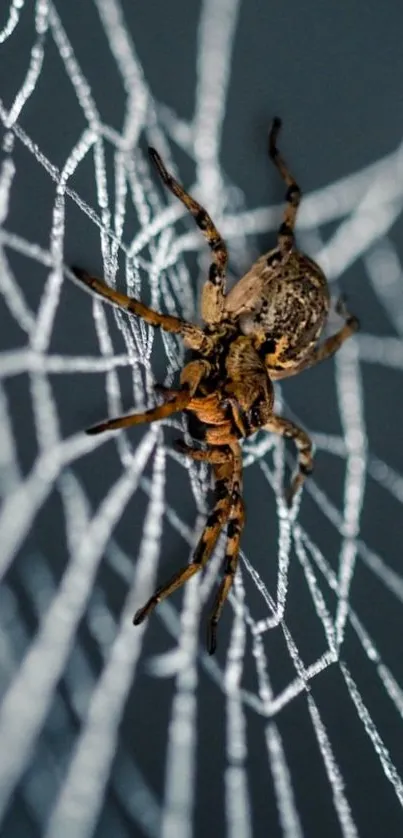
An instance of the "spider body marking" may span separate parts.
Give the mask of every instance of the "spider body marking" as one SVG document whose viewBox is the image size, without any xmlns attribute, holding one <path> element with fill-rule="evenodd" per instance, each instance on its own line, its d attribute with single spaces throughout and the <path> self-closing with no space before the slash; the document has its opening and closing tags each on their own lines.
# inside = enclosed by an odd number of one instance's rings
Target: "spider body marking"
<svg viewBox="0 0 403 838">
<path fill-rule="evenodd" d="M 176 317 L 159 313 L 132 297 L 122 294 L 80 268 L 72 268 L 75 277 L 104 299 L 156 326 L 181 335 L 187 348 L 192 349 L 192 359 L 182 370 L 179 390 L 160 388 L 165 402 L 145 412 L 108 420 L 88 430 L 91 434 L 162 419 L 182 409 L 189 414 L 191 435 L 205 444 L 204 448 L 177 443 L 179 450 L 193 459 L 210 463 L 215 476 L 215 502 L 190 563 L 177 571 L 167 583 L 158 588 L 134 617 L 134 625 L 141 623 L 158 604 L 205 566 L 211 555 L 223 527 L 227 525 L 227 542 L 223 577 L 214 602 L 209 622 L 208 651 L 212 654 L 216 647 L 216 627 L 235 575 L 245 514 L 242 492 L 242 454 L 240 441 L 262 428 L 293 440 L 298 450 L 298 467 L 288 494 L 290 502 L 312 469 L 312 444 L 308 435 L 294 423 L 273 413 L 273 381 L 295 375 L 331 356 L 358 327 L 358 319 L 349 314 L 341 300 L 336 307 L 346 322 L 336 334 L 317 344 L 329 312 L 329 293 L 326 279 L 318 264 L 295 248 L 293 229 L 302 193 L 276 147 L 281 121 L 274 119 L 269 135 L 269 155 L 286 183 L 286 205 L 276 247 L 261 257 L 227 294 L 225 280 L 228 257 L 226 247 L 210 216 L 167 171 L 155 149 L 148 149 L 163 182 L 186 206 L 205 237 L 212 253 L 210 270 L 202 291 L 201 314 L 206 326 L 202 328 Z"/>
</svg>

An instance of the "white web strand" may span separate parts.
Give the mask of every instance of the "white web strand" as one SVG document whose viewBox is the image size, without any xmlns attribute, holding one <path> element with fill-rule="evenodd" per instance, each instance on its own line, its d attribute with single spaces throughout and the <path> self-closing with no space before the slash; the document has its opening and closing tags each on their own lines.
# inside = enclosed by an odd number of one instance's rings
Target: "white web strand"
<svg viewBox="0 0 403 838">
<path fill-rule="evenodd" d="M 250 783 L 247 770 L 248 747 L 247 742 L 247 723 L 245 709 L 243 705 L 241 686 L 245 656 L 246 636 L 244 620 L 244 605 L 245 593 L 240 574 L 234 583 L 236 596 L 236 602 L 234 606 L 234 621 L 228 651 L 224 680 L 227 692 L 226 709 L 227 714 L 226 737 L 226 752 L 227 766 L 225 774 L 225 806 L 227 815 L 228 833 L 229 838 L 251 838 L 252 833 L 251 822 L 252 806 L 250 796 Z"/>
<path fill-rule="evenodd" d="M 13 32 L 18 23 L 23 7 L 25 3 L 25 0 L 11 0 L 8 18 L 2 30 L 0 30 L 0 44 L 7 40 Z"/>
<path fill-rule="evenodd" d="M 203 199 L 242 262 L 249 258 L 247 236 L 278 228 L 279 207 L 227 212 L 231 194 L 220 165 L 221 139 L 241 0 L 204 0 L 198 27 L 194 116 L 190 122 L 155 106 L 118 0 L 94 0 L 109 51 L 127 98 L 121 130 L 102 122 L 101 111 L 54 4 L 39 0 L 35 5 L 32 42 L 20 88 L 9 105 L 0 100 L 0 116 L 5 130 L 0 178 L 0 291 L 10 316 L 28 341 L 23 348 L 10 348 L 0 356 L 0 487 L 5 497 L 0 516 L 0 576 L 6 577 L 46 501 L 56 489 L 62 498 L 68 553 L 67 565 L 56 589 L 45 562 L 36 560 L 24 582 L 38 621 L 37 634 L 31 639 L 19 623 L 14 596 L 5 584 L 1 594 L 1 658 L 6 684 L 0 711 L 0 809 L 1 819 L 36 750 L 51 760 L 40 738 L 62 677 L 81 724 L 57 795 L 49 802 L 45 785 L 34 775 L 23 780 L 23 797 L 39 821 L 47 811 L 46 838 L 88 838 L 95 834 L 109 781 L 133 822 L 152 838 L 192 838 L 197 795 L 199 663 L 224 701 L 225 759 L 223 806 L 229 838 L 249 838 L 253 833 L 253 777 L 249 763 L 248 712 L 261 717 L 267 754 L 265 782 L 272 784 L 281 832 L 285 838 L 300 838 L 305 830 L 297 808 L 298 774 L 287 755 L 287 741 L 281 730 L 281 711 L 304 695 L 342 836 L 352 838 L 359 834 L 332 741 L 311 690 L 319 674 L 336 665 L 343 673 L 347 700 L 401 806 L 403 785 L 390 751 L 344 658 L 347 626 L 351 627 L 394 713 L 403 719 L 403 690 L 350 599 L 357 563 L 361 561 L 385 594 L 403 605 L 403 577 L 359 537 L 366 473 L 394 500 L 403 501 L 403 475 L 368 451 L 363 396 L 362 362 L 402 372 L 403 354 L 400 339 L 362 334 L 347 344 L 328 368 L 335 376 L 341 435 L 315 434 L 316 447 L 342 460 L 345 472 L 344 496 L 338 509 L 313 478 L 305 487 L 320 513 L 342 537 L 337 572 L 297 519 L 298 504 L 289 515 L 282 498 L 285 467 L 284 445 L 267 438 L 245 444 L 245 468 L 256 462 L 267 489 L 276 492 L 278 536 L 276 593 L 271 592 L 265 577 L 265 563 L 244 554 L 228 607 L 232 623 L 224 669 L 198 648 L 200 611 L 211 591 L 223 541 L 203 580 L 197 578 L 185 587 L 179 616 L 176 602 L 165 602 L 159 610 L 161 622 L 174 645 L 151 662 L 148 673 L 155 679 L 174 676 L 174 697 L 169 710 L 163 800 L 158 802 L 135 759 L 119 742 L 119 729 L 130 688 L 136 684 L 146 625 L 133 632 L 131 618 L 140 601 L 153 590 L 161 558 L 163 519 L 167 520 L 190 552 L 203 522 L 199 517 L 193 533 L 165 498 L 166 459 L 185 467 L 199 516 L 205 512 L 206 472 L 173 453 L 166 458 L 157 426 L 148 430 L 134 453 L 125 434 L 115 441 L 122 471 L 93 514 L 83 485 L 69 472 L 85 455 L 100 456 L 105 439 L 77 435 L 63 440 L 52 376 L 105 373 L 107 409 L 113 414 L 123 409 L 118 369 L 131 368 L 135 407 L 153 399 L 151 360 L 155 332 L 117 312 L 109 320 L 99 300 L 91 307 L 101 356 L 64 355 L 50 350 L 63 284 L 68 281 L 64 250 L 67 202 L 72 202 L 99 232 L 106 279 L 114 283 L 119 255 L 126 258 L 126 279 L 130 293 L 141 295 L 140 270 L 145 273 L 153 307 L 191 317 L 195 305 L 183 254 L 205 247 L 199 234 L 173 227 L 186 214 L 181 204 L 165 204 L 138 146 L 145 132 L 156 141 L 169 162 L 171 151 L 164 125 L 193 158 Z M 316 256 L 333 281 L 360 258 L 377 299 L 399 338 L 403 332 L 402 268 L 389 234 L 403 207 L 402 147 L 363 170 L 304 198 L 299 217 L 299 230 L 316 243 Z M 28 101 L 34 107 L 48 39 L 52 39 L 85 123 L 60 169 L 47 158 L 20 124 Z M 9 204 L 20 174 L 12 153 L 19 144 L 56 187 L 48 250 L 7 227 Z M 323 648 L 316 658 L 305 662 L 288 606 L 293 546 L 316 619 Z M 20 468 L 12 409 L 5 385 L 23 372 L 27 374 L 37 449 L 35 462 L 26 476 Z M 135 571 L 111 539 L 127 505 L 139 488 L 149 499 Z M 109 548 L 108 561 L 119 573 L 128 589 L 118 626 L 96 581 L 97 568 Z M 23 277 L 17 277 L 8 260 L 9 250 L 39 264 L 48 271 L 36 312 L 28 304 Z M 272 631 L 282 632 L 293 675 L 277 694 L 271 685 L 270 658 L 264 645 Z M 90 158 L 93 162 L 97 207 L 90 207 L 70 185 L 75 174 Z M 83 616 L 102 656 L 101 673 L 94 677 L 76 635 Z M 12 0 L 0 36 L 0 44 L 14 36 L 27 10 L 22 0 Z M 182 361 L 175 341 L 163 336 L 169 380 Z M 132 206 L 140 228 L 125 242 L 125 217 Z M 329 221 L 340 223 L 325 245 L 320 240 L 319 227 Z M 253 659 L 256 689 L 243 683 L 250 655 Z M 114 150 L 113 189 L 106 168 L 107 145 Z M 259 596 L 260 609 L 251 609 L 246 592 L 251 584 Z M 331 614 L 324 591 L 337 597 L 336 616 Z M 126 348 L 115 355 L 116 324 Z M 152 479 L 142 473 L 153 456 Z"/>
<path fill-rule="evenodd" d="M 122 514 L 124 507 L 134 492 L 139 475 L 155 444 L 155 432 L 150 431 L 144 438 L 133 460 L 132 466 L 111 489 L 87 530 L 79 548 L 67 569 L 59 590 L 52 603 L 18 673 L 3 700 L 0 710 L 0 748 L 11 757 L 0 765 L 0 812 L 3 812 L 11 792 L 19 778 L 48 711 L 55 687 L 64 669 L 70 648 L 89 595 L 98 563 L 115 524 Z M 26 704 L 26 696 L 30 696 L 29 709 Z"/>
<path fill-rule="evenodd" d="M 290 772 L 287 763 L 282 741 L 278 730 L 276 724 L 271 724 L 267 729 L 266 735 L 271 769 L 277 800 L 280 821 L 283 832 L 284 838 L 302 838 L 303 834 L 300 821 L 296 807 L 293 790 Z"/>
<path fill-rule="evenodd" d="M 311 695 L 308 695 L 308 705 L 311 716 L 314 729 L 317 736 L 318 744 L 321 751 L 325 768 L 332 790 L 335 808 L 338 816 L 343 838 L 357 838 L 358 833 L 351 814 L 351 810 L 345 794 L 344 784 L 339 767 L 336 762 L 327 733 L 322 721 L 317 707 Z"/>
<path fill-rule="evenodd" d="M 163 509 L 165 464 L 163 448 L 158 448 L 154 457 L 153 493 L 145 519 L 143 540 L 141 545 L 131 588 L 124 606 L 117 636 L 110 649 L 108 660 L 91 698 L 86 721 L 83 725 L 83 733 L 78 738 L 76 747 L 63 788 L 49 822 L 45 838 L 67 838 L 73 834 L 78 838 L 85 838 L 92 835 L 102 803 L 104 793 L 116 747 L 118 730 L 122 712 L 130 685 L 135 676 L 136 668 L 141 649 L 142 631 L 136 632 L 133 638 L 132 617 L 138 605 L 138 591 L 142 589 L 142 577 L 158 556 L 158 547 L 162 530 L 161 522 Z M 82 531 L 82 537 L 85 537 L 86 524 Z"/>
<path fill-rule="evenodd" d="M 356 707 L 358 715 L 364 726 L 366 732 L 371 740 L 375 750 L 379 757 L 383 769 L 387 778 L 393 785 L 401 805 L 403 805 L 403 783 L 390 758 L 389 753 L 382 740 L 370 715 L 351 675 L 347 667 L 341 663 L 341 669 L 345 678 L 351 697 Z"/>
<path fill-rule="evenodd" d="M 44 42 L 48 27 L 48 12 L 49 8 L 47 0 L 37 0 L 35 7 L 35 27 L 36 35 L 35 42 L 31 50 L 28 68 L 22 85 L 14 99 L 13 105 L 5 116 L 4 123 L 7 128 L 11 128 L 15 124 L 28 100 L 34 91 L 42 68 L 44 56 Z M 11 19 L 13 10 L 11 8 L 10 13 L 10 21 Z M 14 5 L 14 12 L 17 10 Z M 7 35 L 11 35 L 10 30 Z"/>
</svg>

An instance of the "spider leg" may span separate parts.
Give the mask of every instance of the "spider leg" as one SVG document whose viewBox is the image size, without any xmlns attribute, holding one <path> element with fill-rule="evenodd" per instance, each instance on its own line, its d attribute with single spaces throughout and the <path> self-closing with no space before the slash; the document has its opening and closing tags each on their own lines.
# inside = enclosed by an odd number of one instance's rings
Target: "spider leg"
<svg viewBox="0 0 403 838">
<path fill-rule="evenodd" d="M 105 300 L 114 305 L 140 317 L 149 324 L 155 327 L 161 327 L 166 331 L 180 334 L 188 347 L 200 351 L 204 351 L 208 348 L 210 341 L 200 328 L 177 317 L 157 312 L 147 306 L 135 298 L 121 293 L 109 286 L 103 281 L 75 265 L 71 270 L 76 278 L 94 292 Z"/>
<path fill-rule="evenodd" d="M 134 625 L 139 625 L 153 611 L 157 604 L 167 597 L 184 584 L 204 567 L 209 559 L 218 539 L 221 530 L 225 524 L 231 512 L 233 483 L 234 483 L 234 459 L 232 453 L 226 463 L 216 466 L 215 504 L 207 519 L 205 527 L 194 553 L 191 562 L 177 571 L 167 583 L 158 588 L 142 608 L 137 611 L 133 619 Z"/>
<path fill-rule="evenodd" d="M 191 399 L 189 392 L 182 390 L 175 399 L 164 404 L 140 413 L 131 414 L 110 419 L 87 429 L 86 432 L 89 435 L 95 435 L 105 431 L 114 430 L 144 423 L 149 423 L 166 418 L 174 413 L 185 409 Z"/>
<path fill-rule="evenodd" d="M 301 198 L 301 191 L 299 187 L 280 154 L 277 147 L 277 138 L 282 122 L 277 116 L 273 121 L 269 134 L 269 153 L 270 157 L 280 173 L 287 186 L 286 197 L 287 204 L 284 212 L 283 221 L 279 229 L 278 236 L 279 247 L 281 252 L 285 254 L 292 250 L 294 242 L 294 229 L 296 217 Z"/>
<path fill-rule="evenodd" d="M 175 441 L 175 447 L 183 454 L 197 461 L 207 462 L 211 464 L 220 464 L 228 461 L 228 459 L 232 459 L 232 454 L 230 449 L 226 447 L 203 450 L 190 446 L 183 442 L 184 441 L 180 439 Z"/>
<path fill-rule="evenodd" d="M 165 418 L 176 412 L 184 410 L 189 403 L 201 380 L 208 372 L 210 368 L 210 364 L 206 361 L 201 359 L 188 363 L 181 372 L 181 383 L 184 389 L 177 391 L 171 391 L 171 398 L 162 405 L 156 407 L 141 413 L 136 413 L 114 418 L 87 429 L 86 434 L 93 435 L 109 430 L 113 430 L 139 424 L 148 423 Z"/>
<path fill-rule="evenodd" d="M 245 520 L 245 513 L 243 500 L 239 494 L 232 509 L 228 526 L 228 533 L 227 548 L 225 558 L 224 573 L 224 577 L 220 585 L 215 599 L 208 626 L 208 634 L 207 645 L 209 654 L 214 654 L 216 647 L 216 636 L 217 626 L 226 600 L 233 583 L 238 565 L 240 540 Z"/>
<path fill-rule="evenodd" d="M 336 333 L 325 340 L 324 343 L 314 348 L 306 358 L 299 364 L 295 367 L 278 371 L 267 369 L 271 379 L 277 380 L 290 377 L 312 367 L 335 354 L 345 341 L 359 329 L 359 319 L 344 310 L 339 312 L 344 314 L 346 318 L 345 325 Z"/>
<path fill-rule="evenodd" d="M 303 484 L 306 476 L 312 473 L 313 468 L 312 443 L 307 433 L 291 421 L 273 414 L 269 421 L 264 424 L 264 429 L 278 434 L 294 441 L 298 450 L 298 462 L 299 470 L 293 478 L 289 489 L 286 496 L 288 502 L 290 505 L 296 493 Z"/>
<path fill-rule="evenodd" d="M 166 169 L 161 158 L 155 149 L 149 147 L 149 154 L 155 165 L 162 180 L 167 187 L 188 209 L 207 241 L 212 252 L 213 261 L 210 267 L 208 278 L 203 287 L 201 303 L 201 316 L 206 323 L 216 323 L 221 320 L 224 307 L 225 283 L 225 275 L 228 258 L 227 250 L 225 244 L 208 213 L 196 200 L 191 197 Z"/>
</svg>

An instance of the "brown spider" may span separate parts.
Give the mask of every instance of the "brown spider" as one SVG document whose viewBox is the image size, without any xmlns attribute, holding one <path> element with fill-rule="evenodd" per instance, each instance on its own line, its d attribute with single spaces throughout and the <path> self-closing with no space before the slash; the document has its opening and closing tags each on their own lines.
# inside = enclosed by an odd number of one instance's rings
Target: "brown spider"
<svg viewBox="0 0 403 838">
<path fill-rule="evenodd" d="M 358 319 L 348 313 L 341 301 L 337 309 L 346 319 L 343 328 L 318 346 L 317 342 L 329 312 L 329 294 L 326 278 L 317 264 L 295 248 L 293 231 L 302 193 L 278 151 L 276 143 L 281 121 L 275 118 L 269 136 L 269 154 L 287 186 L 284 219 L 279 229 L 277 246 L 259 259 L 227 294 L 225 286 L 227 251 L 224 243 L 208 214 L 167 171 L 158 153 L 150 147 L 149 152 L 165 185 L 184 203 L 204 235 L 212 252 L 212 263 L 202 292 L 201 315 L 206 325 L 202 328 L 175 317 L 154 311 L 136 299 L 118 292 L 79 268 L 72 268 L 75 276 L 104 299 L 156 326 L 181 335 L 186 346 L 193 351 L 193 358 L 182 370 L 179 390 L 162 388 L 165 403 L 143 413 L 114 418 L 89 429 L 87 433 L 91 434 L 162 419 L 182 409 L 189 414 L 191 432 L 196 439 L 205 441 L 205 450 L 179 443 L 180 450 L 189 457 L 212 464 L 215 478 L 215 503 L 190 563 L 178 570 L 166 584 L 158 588 L 143 607 L 138 610 L 133 621 L 138 626 L 159 603 L 205 566 L 211 555 L 223 527 L 227 524 L 227 545 L 223 579 L 218 590 L 209 622 L 208 650 L 211 655 L 215 651 L 217 624 L 236 573 L 240 539 L 245 517 L 242 495 L 242 455 L 240 441 L 262 428 L 294 440 L 297 447 L 299 468 L 289 491 L 290 502 L 312 468 L 312 444 L 308 435 L 294 423 L 273 413 L 274 398 L 272 381 L 295 375 L 331 356 L 358 327 Z"/>
</svg>

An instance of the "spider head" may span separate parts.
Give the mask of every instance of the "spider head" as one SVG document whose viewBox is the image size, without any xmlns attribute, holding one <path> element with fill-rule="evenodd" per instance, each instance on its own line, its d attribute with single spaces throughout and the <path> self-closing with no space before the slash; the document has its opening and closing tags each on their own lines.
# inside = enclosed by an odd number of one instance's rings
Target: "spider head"
<svg viewBox="0 0 403 838">
<path fill-rule="evenodd" d="M 270 380 L 266 377 L 263 384 L 261 379 L 257 381 L 251 377 L 247 386 L 240 387 L 235 384 L 232 388 L 232 394 L 226 397 L 221 404 L 232 423 L 233 427 L 237 429 L 239 437 L 248 437 L 265 425 L 271 416 L 274 399 L 274 393 L 273 386 Z"/>
<path fill-rule="evenodd" d="M 272 412 L 273 398 L 273 389 L 271 383 L 270 383 L 265 393 L 261 393 L 258 395 L 245 413 L 245 423 L 248 428 L 248 436 L 254 433 L 266 424 Z"/>
</svg>

